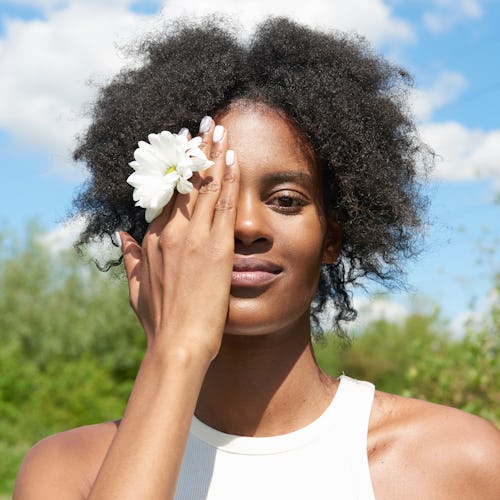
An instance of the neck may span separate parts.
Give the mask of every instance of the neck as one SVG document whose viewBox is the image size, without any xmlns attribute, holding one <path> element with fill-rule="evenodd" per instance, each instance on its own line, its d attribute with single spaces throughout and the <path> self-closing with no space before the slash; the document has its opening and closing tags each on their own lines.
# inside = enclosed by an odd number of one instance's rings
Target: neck
<svg viewBox="0 0 500 500">
<path fill-rule="evenodd" d="M 321 415 L 329 404 L 336 390 L 337 382 L 325 375 L 316 363 L 310 339 L 309 317 L 305 317 L 299 324 L 283 333 L 269 335 L 249 336 L 225 335 L 220 352 L 209 368 L 199 397 L 196 412 L 197 417 L 208 425 L 229 434 L 252 436 L 268 436 L 282 434 L 296 430 L 306 425 Z"/>
</svg>

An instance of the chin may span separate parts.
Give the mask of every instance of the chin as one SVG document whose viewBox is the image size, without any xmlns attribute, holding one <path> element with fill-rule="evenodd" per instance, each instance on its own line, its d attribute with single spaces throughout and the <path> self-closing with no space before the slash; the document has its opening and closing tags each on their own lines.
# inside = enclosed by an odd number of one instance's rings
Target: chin
<svg viewBox="0 0 500 500">
<path fill-rule="evenodd" d="M 258 298 L 246 299 L 231 297 L 230 299 L 228 315 L 225 326 L 224 335 L 254 336 L 274 334 L 288 330 L 299 324 L 304 324 L 308 329 L 310 324 L 309 313 L 309 301 L 305 302 L 303 307 L 295 307 L 290 310 L 283 308 L 283 303 L 274 304 L 270 304 L 269 301 L 258 300 Z"/>
</svg>

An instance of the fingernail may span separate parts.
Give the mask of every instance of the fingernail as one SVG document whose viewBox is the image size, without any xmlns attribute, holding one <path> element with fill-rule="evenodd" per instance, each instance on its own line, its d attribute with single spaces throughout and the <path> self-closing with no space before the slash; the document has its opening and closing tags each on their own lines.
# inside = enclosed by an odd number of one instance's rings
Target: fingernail
<svg viewBox="0 0 500 500">
<path fill-rule="evenodd" d="M 199 130 L 200 133 L 207 133 L 210 128 L 212 122 L 212 118 L 209 116 L 205 116 L 201 121 L 200 123 Z"/>
<path fill-rule="evenodd" d="M 184 127 L 179 130 L 178 135 L 187 137 L 189 133 L 189 129 Z"/>
<path fill-rule="evenodd" d="M 235 155 L 234 150 L 230 150 L 229 148 L 226 152 L 226 166 L 232 166 L 235 160 Z"/>
<path fill-rule="evenodd" d="M 222 140 L 224 133 L 224 127 L 220 125 L 217 125 L 214 130 L 213 136 L 213 140 L 214 142 L 218 142 Z"/>
<path fill-rule="evenodd" d="M 115 232 L 111 238 L 112 242 L 116 247 L 121 248 L 122 248 L 122 243 L 119 231 L 115 231 Z"/>
</svg>

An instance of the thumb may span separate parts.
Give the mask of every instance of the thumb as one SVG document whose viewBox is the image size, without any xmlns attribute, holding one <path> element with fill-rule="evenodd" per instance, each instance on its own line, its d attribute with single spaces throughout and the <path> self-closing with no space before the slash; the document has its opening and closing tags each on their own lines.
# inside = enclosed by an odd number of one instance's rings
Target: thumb
<svg viewBox="0 0 500 500">
<path fill-rule="evenodd" d="M 121 241 L 123 260 L 126 272 L 129 288 L 129 299 L 132 307 L 137 313 L 139 298 L 139 291 L 141 279 L 142 257 L 142 252 L 141 247 L 131 235 L 125 232 L 119 232 L 118 235 Z"/>
</svg>

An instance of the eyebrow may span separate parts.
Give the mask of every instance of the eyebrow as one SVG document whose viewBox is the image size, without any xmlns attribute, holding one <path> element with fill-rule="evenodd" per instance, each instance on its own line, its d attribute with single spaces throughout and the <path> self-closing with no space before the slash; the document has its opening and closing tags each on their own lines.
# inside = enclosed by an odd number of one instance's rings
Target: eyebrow
<svg viewBox="0 0 500 500">
<path fill-rule="evenodd" d="M 272 172 L 263 175 L 263 182 L 267 184 L 277 184 L 283 182 L 299 182 L 303 184 L 305 183 L 311 187 L 314 185 L 313 180 L 311 175 L 302 171 L 298 171 L 290 170 L 288 171 Z"/>
</svg>

